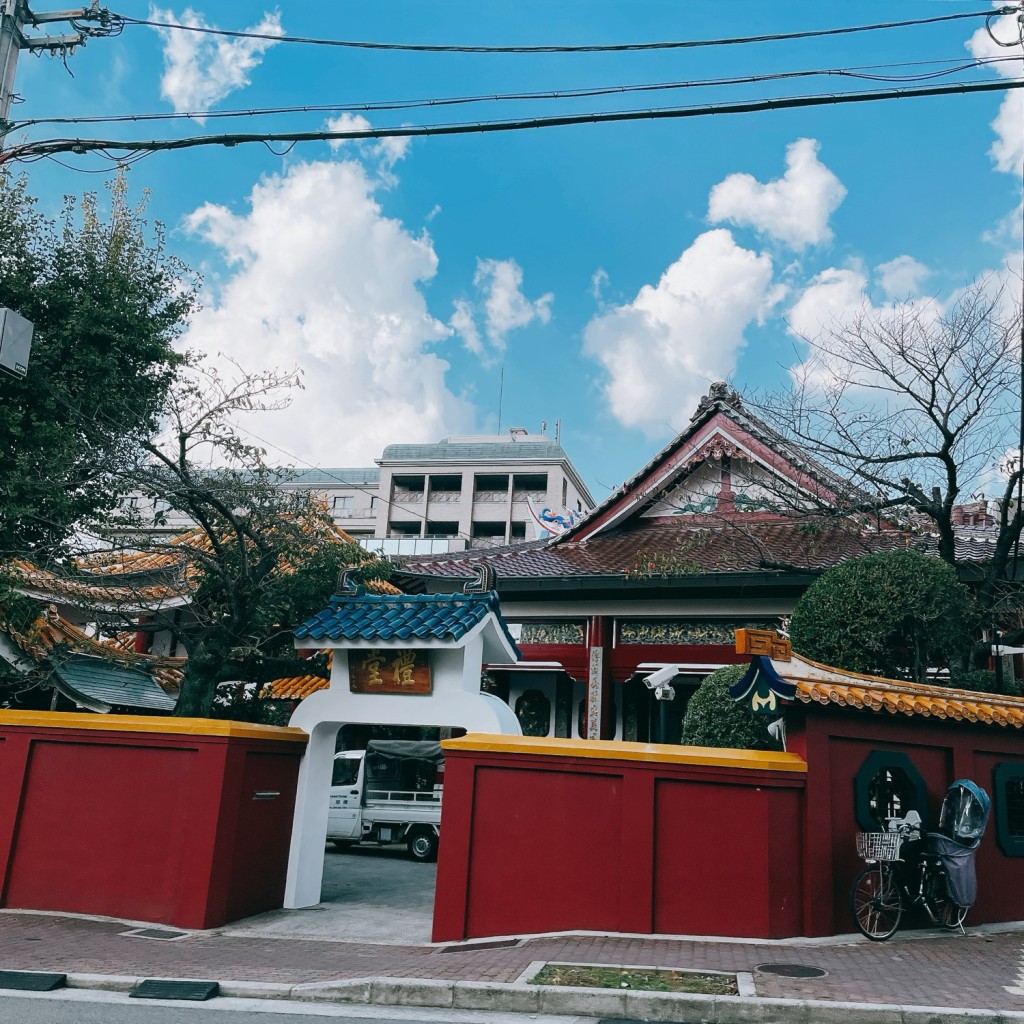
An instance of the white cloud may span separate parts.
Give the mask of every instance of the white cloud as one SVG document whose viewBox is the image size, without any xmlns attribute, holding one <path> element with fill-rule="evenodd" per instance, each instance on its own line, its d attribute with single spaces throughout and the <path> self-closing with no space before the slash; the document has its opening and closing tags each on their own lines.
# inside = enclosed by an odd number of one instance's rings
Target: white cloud
<svg viewBox="0 0 1024 1024">
<path fill-rule="evenodd" d="M 362 152 L 380 161 L 383 168 L 389 170 L 406 155 L 411 139 L 407 137 L 392 137 L 372 141 L 356 140 Z M 332 132 L 363 131 L 372 129 L 371 122 L 361 115 L 349 113 L 343 113 L 327 122 L 327 129 Z M 342 139 L 331 139 L 328 144 L 335 150 L 352 143 Z"/>
<path fill-rule="evenodd" d="M 157 29 L 164 42 L 164 73 L 161 80 L 161 95 L 170 102 L 176 112 L 204 112 L 231 93 L 250 84 L 250 74 L 261 62 L 264 53 L 277 43 L 269 39 L 229 38 L 179 30 Z M 155 21 L 172 22 L 199 28 L 211 27 L 200 14 L 187 7 L 180 17 L 170 10 L 155 7 L 150 8 L 150 18 Z M 265 13 L 263 19 L 245 31 L 276 36 L 284 35 L 279 12 Z M 202 123 L 204 118 L 196 117 Z"/>
<path fill-rule="evenodd" d="M 713 187 L 709 199 L 708 217 L 712 223 L 728 222 L 738 226 L 748 226 L 798 251 L 829 240 L 833 237 L 827 221 L 846 196 L 846 189 L 834 173 L 817 159 L 818 144 L 816 140 L 804 138 L 789 144 L 786 154 L 786 170 L 783 177 L 763 184 L 747 173 L 732 174 Z"/>
<path fill-rule="evenodd" d="M 1024 91 L 1014 90 L 1006 92 L 992 126 L 997 138 L 989 151 L 998 170 L 1020 176 L 1024 162 Z M 1009 58 L 991 66 L 1001 78 L 1019 78 L 1024 72 L 1024 61 L 1020 60 L 1019 31 L 1016 13 L 995 19 L 991 26 L 992 36 L 1014 45 L 1004 48 L 994 41 L 986 28 L 978 29 L 966 45 L 971 54 L 977 58 Z"/>
<path fill-rule="evenodd" d="M 616 307 L 592 319 L 584 332 L 584 353 L 600 362 L 607 374 L 605 394 L 614 417 L 625 426 L 637 427 L 651 437 L 664 435 L 669 424 L 678 427 L 689 416 L 710 380 L 727 378 L 733 370 L 746 326 L 761 317 L 781 296 L 772 286 L 772 258 L 739 247 L 728 230 L 716 229 L 701 234 L 662 275 L 657 285 L 644 285 L 632 302 Z"/>
<path fill-rule="evenodd" d="M 836 324 L 848 321 L 868 306 L 866 275 L 859 269 L 845 268 L 829 268 L 814 277 L 788 312 L 788 323 L 791 332 L 802 338 L 814 341 L 829 333 Z"/>
<path fill-rule="evenodd" d="M 384 216 L 373 194 L 379 184 L 358 161 L 345 160 L 296 164 L 285 173 L 265 178 L 251 190 L 246 213 L 236 214 L 222 206 L 206 204 L 188 217 L 187 227 L 217 249 L 234 272 L 211 303 L 196 316 L 184 342 L 206 353 L 223 352 L 247 368 L 302 366 L 305 390 L 289 410 L 246 420 L 243 425 L 309 462 L 328 466 L 369 465 L 387 443 L 433 441 L 446 434 L 473 428 L 473 408 L 446 387 L 448 364 L 431 349 L 451 332 L 430 314 L 420 286 L 435 275 L 438 260 L 429 235 L 413 236 L 399 221 Z"/>
<path fill-rule="evenodd" d="M 550 322 L 553 294 L 547 293 L 535 300 L 528 299 L 522 291 L 523 270 L 515 260 L 478 259 L 473 282 L 479 298 L 475 304 L 463 299 L 455 301 L 455 312 L 448 324 L 462 337 L 468 350 L 481 357 L 486 362 L 493 362 L 500 358 L 506 350 L 508 336 L 512 331 L 526 326 L 535 321 L 546 323 Z M 481 315 L 488 344 L 484 345 L 475 320 Z"/>
<path fill-rule="evenodd" d="M 465 300 L 459 299 L 454 302 L 455 310 L 449 321 L 450 328 L 463 339 L 466 349 L 475 355 L 483 358 L 486 354 L 484 345 L 475 321 L 472 304 Z"/>
<path fill-rule="evenodd" d="M 879 265 L 876 269 L 876 275 L 879 285 L 888 297 L 901 301 L 917 294 L 922 283 L 931 273 L 929 268 L 909 255 L 901 255 L 890 261 Z"/>
</svg>

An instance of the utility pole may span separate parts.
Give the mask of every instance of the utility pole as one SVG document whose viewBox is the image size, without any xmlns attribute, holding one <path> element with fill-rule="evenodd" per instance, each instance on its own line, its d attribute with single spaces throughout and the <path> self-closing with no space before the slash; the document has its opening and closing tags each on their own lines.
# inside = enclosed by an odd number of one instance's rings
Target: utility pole
<svg viewBox="0 0 1024 1024">
<path fill-rule="evenodd" d="M 28 0 L 0 0 L 0 150 L 11 125 L 9 118 L 10 108 L 15 98 L 14 79 L 20 50 L 43 51 L 67 55 L 78 46 L 84 45 L 89 36 L 107 34 L 106 30 L 109 24 L 109 13 L 95 2 L 90 7 L 71 10 L 37 13 L 30 11 Z M 69 34 L 56 36 L 27 36 L 24 31 L 26 25 L 34 27 L 55 22 L 69 22 L 75 31 Z M 99 21 L 99 29 L 80 26 L 79 21 Z"/>
</svg>

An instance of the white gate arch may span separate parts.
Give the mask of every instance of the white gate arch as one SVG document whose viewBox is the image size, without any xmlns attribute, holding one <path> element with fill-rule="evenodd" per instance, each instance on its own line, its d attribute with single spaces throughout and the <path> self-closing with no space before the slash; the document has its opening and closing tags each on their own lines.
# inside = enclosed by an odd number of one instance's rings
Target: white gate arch
<svg viewBox="0 0 1024 1024">
<path fill-rule="evenodd" d="M 469 732 L 521 735 L 521 727 L 513 711 L 497 697 L 480 691 L 482 664 L 514 664 L 520 655 L 501 615 L 496 592 L 440 595 L 370 595 L 360 590 L 334 596 L 328 608 L 295 631 L 295 647 L 334 649 L 329 687 L 304 699 L 288 723 L 309 733 L 309 740 L 299 773 L 284 902 L 286 908 L 310 907 L 320 901 L 328 816 L 330 783 L 337 731 L 344 724 L 368 724 L 462 727 Z M 349 653 L 374 651 L 387 652 L 426 650 L 430 679 L 429 693 L 353 692 Z"/>
</svg>

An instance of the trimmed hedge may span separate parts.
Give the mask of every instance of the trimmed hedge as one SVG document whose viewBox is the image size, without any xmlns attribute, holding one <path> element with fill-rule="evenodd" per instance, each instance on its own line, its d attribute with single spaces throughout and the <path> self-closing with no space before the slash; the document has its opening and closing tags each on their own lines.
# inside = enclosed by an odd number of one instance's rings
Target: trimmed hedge
<svg viewBox="0 0 1024 1024">
<path fill-rule="evenodd" d="M 717 670 L 705 678 L 690 700 L 684 716 L 682 742 L 687 745 L 760 750 L 778 750 L 782 746 L 767 733 L 768 716 L 754 714 L 747 705 L 738 703 L 728 693 L 729 688 L 741 678 L 748 666 L 743 664 L 727 666 Z"/>
<path fill-rule="evenodd" d="M 951 566 L 937 558 L 914 551 L 900 551 L 856 557 L 824 573 L 804 594 L 794 608 L 789 632 L 794 651 L 808 658 L 851 671 L 924 681 L 927 667 L 961 666 L 967 659 L 977 623 L 973 599 Z"/>
</svg>

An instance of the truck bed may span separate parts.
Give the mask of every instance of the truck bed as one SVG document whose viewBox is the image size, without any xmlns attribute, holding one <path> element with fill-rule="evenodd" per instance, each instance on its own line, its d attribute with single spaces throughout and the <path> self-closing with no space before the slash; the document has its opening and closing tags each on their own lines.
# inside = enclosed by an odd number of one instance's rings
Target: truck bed
<svg viewBox="0 0 1024 1024">
<path fill-rule="evenodd" d="M 362 809 L 363 822 L 390 822 L 394 823 L 409 822 L 439 823 L 441 810 L 442 794 L 439 788 L 431 792 L 387 791 L 375 790 L 371 796 L 367 796 Z"/>
</svg>

